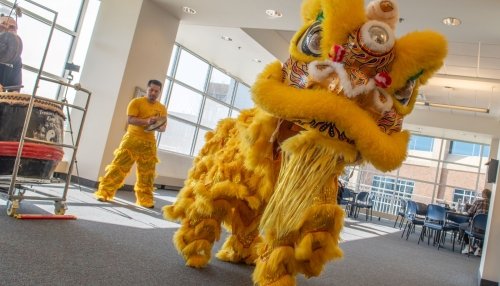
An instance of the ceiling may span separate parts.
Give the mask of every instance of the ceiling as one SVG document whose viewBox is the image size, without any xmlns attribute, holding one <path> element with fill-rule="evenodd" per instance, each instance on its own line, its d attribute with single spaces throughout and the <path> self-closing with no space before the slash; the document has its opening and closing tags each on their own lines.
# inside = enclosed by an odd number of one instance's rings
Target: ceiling
<svg viewBox="0 0 500 286">
<path fill-rule="evenodd" d="M 500 0 L 417 0 L 399 0 L 399 6 L 401 21 L 397 28 L 397 37 L 415 30 L 431 29 L 445 35 L 448 39 L 449 51 L 443 67 L 420 91 L 420 102 L 429 102 L 431 106 L 417 105 L 413 113 L 405 119 L 405 128 L 421 134 L 490 144 L 491 138 L 500 138 L 500 28 Z M 230 74 L 251 85 L 257 75 L 266 64 L 278 59 L 284 61 L 288 56 L 289 40 L 301 25 L 300 10 L 302 0 L 212 0 L 208 1 L 190 0 L 153 0 L 175 17 L 181 20 L 176 41 Z M 432 104 L 441 104 L 489 109 L 488 113 L 433 107 Z M 446 17 L 455 17 L 461 19 L 462 24 L 455 27 L 443 25 L 442 20 Z M 267 8 L 277 10 L 283 14 L 282 18 L 273 19 L 266 15 Z M 184 5 L 194 9 L 198 12 L 193 15 L 182 12 Z M 223 41 L 222 36 L 230 37 L 232 41 Z"/>
</svg>

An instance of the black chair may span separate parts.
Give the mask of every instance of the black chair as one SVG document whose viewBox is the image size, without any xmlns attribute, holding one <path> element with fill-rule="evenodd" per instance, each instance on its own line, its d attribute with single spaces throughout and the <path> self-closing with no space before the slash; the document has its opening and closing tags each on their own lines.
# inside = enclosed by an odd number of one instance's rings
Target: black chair
<svg viewBox="0 0 500 286">
<path fill-rule="evenodd" d="M 473 243 L 474 239 L 475 240 L 483 241 L 484 239 L 486 229 L 487 219 L 487 215 L 485 214 L 478 214 L 473 217 L 471 224 L 470 229 L 465 231 L 465 235 L 469 235 L 469 245 L 468 256 L 470 256 L 470 252 L 471 250 L 470 248 Z M 462 249 L 464 246 L 464 240 L 462 240 Z"/>
<path fill-rule="evenodd" d="M 357 218 L 359 214 L 360 210 L 364 208 L 366 211 L 365 216 L 366 220 L 368 220 L 368 216 L 370 213 L 370 220 L 372 220 L 372 213 L 373 207 L 372 200 L 370 197 L 370 193 L 365 191 L 364 191 L 357 194 L 356 199 L 353 205 L 355 214 L 354 217 Z"/>
<path fill-rule="evenodd" d="M 417 216 L 422 217 L 420 218 L 425 218 L 427 214 L 428 209 L 428 205 L 424 203 L 419 202 L 415 202 L 417 206 Z"/>
<path fill-rule="evenodd" d="M 399 199 L 400 203 L 400 206 L 395 220 L 394 227 L 395 228 L 398 221 L 401 216 L 401 220 L 399 224 L 399 229 L 401 229 L 405 219 L 406 210 L 407 200 L 403 199 Z"/>
<path fill-rule="evenodd" d="M 411 200 L 408 200 L 406 206 L 406 214 L 405 212 L 406 223 L 401 236 L 402 239 L 406 231 L 406 240 L 408 240 L 410 233 L 414 232 L 415 230 L 415 226 L 418 225 L 422 226 L 424 223 L 424 219 L 418 216 L 418 206 L 416 202 Z"/>
<path fill-rule="evenodd" d="M 444 226 L 446 221 L 446 210 L 443 206 L 432 204 L 428 205 L 427 213 L 418 242 L 423 241 L 425 233 L 429 230 L 430 232 L 428 235 L 428 246 L 430 243 L 430 238 L 432 233 L 434 237 L 433 245 L 438 244 L 438 251 L 441 245 L 441 236 L 444 230 Z"/>
<path fill-rule="evenodd" d="M 346 187 L 339 181 L 337 199 L 337 204 L 341 206 L 344 205 L 346 214 L 347 215 L 349 216 L 352 205 L 354 202 L 355 195 L 354 191 Z"/>
<path fill-rule="evenodd" d="M 460 238 L 460 225 L 464 223 L 469 222 L 470 218 L 468 215 L 452 212 L 447 212 L 447 216 L 445 225 L 444 226 L 444 230 L 445 232 L 450 231 L 452 232 L 452 241 L 453 245 L 452 247 L 452 251 L 454 251 L 455 243 L 457 239 L 457 233 L 459 236 L 459 240 Z"/>
</svg>

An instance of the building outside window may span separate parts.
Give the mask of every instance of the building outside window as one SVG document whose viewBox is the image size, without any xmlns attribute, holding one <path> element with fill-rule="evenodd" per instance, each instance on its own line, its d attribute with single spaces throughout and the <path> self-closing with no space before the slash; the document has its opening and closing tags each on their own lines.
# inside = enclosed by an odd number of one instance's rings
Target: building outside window
<svg viewBox="0 0 500 286">
<path fill-rule="evenodd" d="M 414 150 L 432 152 L 434 143 L 434 138 L 431 137 L 423 136 L 412 134 L 410 138 L 410 141 L 408 145 L 408 150 Z"/>
<path fill-rule="evenodd" d="M 401 199 L 411 199 L 415 183 L 414 181 L 402 179 L 397 179 L 393 177 L 375 175 L 373 178 L 371 190 L 371 195 L 373 199 L 373 209 L 380 212 L 396 214 L 398 209 L 401 205 Z"/>
<path fill-rule="evenodd" d="M 468 156 L 480 156 L 480 152 L 481 153 L 483 157 L 488 157 L 489 155 L 489 146 L 467 142 L 457 141 L 451 141 L 450 143 L 449 154 Z M 481 148 L 483 149 L 482 152 L 481 152 Z"/>
<path fill-rule="evenodd" d="M 161 99 L 168 107 L 169 124 L 165 133 L 160 134 L 159 141 L 159 149 L 191 156 L 196 156 L 204 144 L 204 137 L 207 132 L 216 128 L 217 124 L 221 119 L 239 116 L 240 110 L 253 107 L 249 86 L 227 74 L 217 67 L 212 65 L 202 58 L 181 46 L 176 44 L 173 49 L 163 95 Z"/>
<path fill-rule="evenodd" d="M 478 193 L 473 191 L 460 189 L 455 189 L 454 191 L 453 198 L 453 202 L 458 203 L 458 202 L 467 203 L 471 204 L 476 198 Z"/>
</svg>

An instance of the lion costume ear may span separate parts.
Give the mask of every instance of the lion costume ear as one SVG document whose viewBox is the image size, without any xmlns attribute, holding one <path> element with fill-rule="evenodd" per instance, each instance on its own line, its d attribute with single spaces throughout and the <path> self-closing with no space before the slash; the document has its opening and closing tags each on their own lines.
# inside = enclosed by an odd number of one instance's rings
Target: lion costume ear
<svg viewBox="0 0 500 286">
<path fill-rule="evenodd" d="M 392 79 L 392 84 L 387 90 L 388 94 L 393 94 L 397 91 L 405 87 L 408 81 L 415 80 L 415 85 L 410 100 L 405 105 L 401 104 L 396 100 L 394 100 L 395 106 L 397 110 L 400 114 L 405 115 L 412 111 L 417 95 L 419 86 L 426 83 L 429 78 L 442 66 L 447 53 L 447 43 L 445 37 L 433 31 L 418 31 L 407 34 L 396 41 L 395 48 L 395 56 L 390 75 Z"/>
<path fill-rule="evenodd" d="M 324 16 L 323 29 L 322 49 L 325 53 L 325 58 L 328 58 L 328 53 L 333 45 L 337 44 L 341 45 L 347 42 L 349 34 L 363 25 L 367 20 L 365 12 L 365 5 L 363 0 L 351 0 L 347 1 L 339 0 L 321 0 L 321 5 L 323 9 Z"/>
<path fill-rule="evenodd" d="M 295 34 L 290 43 L 289 51 L 292 57 L 303 62 L 309 62 L 320 59 L 327 59 L 329 51 L 334 44 L 341 44 L 347 41 L 349 33 L 362 25 L 366 20 L 365 9 L 363 0 L 309 0 L 302 3 L 302 17 L 303 25 Z M 322 54 L 320 58 L 306 55 L 297 48 L 297 44 L 308 29 L 314 22 L 321 22 L 322 35 L 321 44 L 321 48 Z"/>
</svg>

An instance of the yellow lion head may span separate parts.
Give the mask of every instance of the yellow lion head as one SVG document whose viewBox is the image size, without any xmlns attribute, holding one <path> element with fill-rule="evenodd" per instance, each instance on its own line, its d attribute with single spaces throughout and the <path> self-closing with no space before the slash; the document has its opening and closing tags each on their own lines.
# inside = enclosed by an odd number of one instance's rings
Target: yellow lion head
<svg viewBox="0 0 500 286">
<path fill-rule="evenodd" d="M 338 140 L 354 145 L 361 159 L 369 162 L 382 171 L 387 171 L 398 167 L 406 156 L 406 148 L 409 136 L 408 132 L 402 130 L 403 117 L 410 113 L 413 109 L 420 85 L 425 83 L 441 66 L 446 55 L 447 45 L 443 36 L 431 31 L 414 32 L 397 39 L 394 32 L 399 18 L 396 0 L 374 0 L 365 9 L 363 0 L 306 0 L 302 7 L 303 27 L 297 31 L 290 44 L 290 58 L 284 63 L 274 63 L 268 66 L 253 85 L 253 98 L 258 106 L 276 117 L 291 121 L 307 130 L 315 129 L 331 139 Z"/>
</svg>

